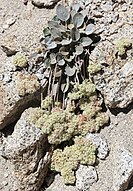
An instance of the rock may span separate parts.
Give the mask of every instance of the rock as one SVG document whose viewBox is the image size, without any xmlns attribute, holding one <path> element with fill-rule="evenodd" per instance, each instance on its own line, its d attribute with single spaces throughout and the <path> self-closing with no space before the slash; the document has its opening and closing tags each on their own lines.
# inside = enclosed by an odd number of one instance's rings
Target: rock
<svg viewBox="0 0 133 191">
<path fill-rule="evenodd" d="M 89 191 L 90 186 L 98 180 L 97 174 L 95 168 L 91 166 L 87 166 L 89 167 L 82 165 L 81 164 L 76 172 L 76 188 L 77 186 L 78 190 L 83 191 Z"/>
<path fill-rule="evenodd" d="M 46 190 L 47 191 L 79 191 L 75 188 L 77 187 L 71 186 L 66 186 L 63 181 L 63 177 L 58 174 L 59 175 L 56 175 L 53 182 Z"/>
<path fill-rule="evenodd" d="M 20 72 L 14 71 L 15 70 L 15 66 L 12 66 L 12 62 L 8 62 L 1 68 L 0 75 L 2 80 L 0 82 L 0 98 L 1 96 L 0 103 L 0 129 L 2 129 L 13 122 L 18 119 L 22 112 L 29 106 L 33 104 L 33 102 L 40 100 L 40 85 L 36 76 L 32 74 L 24 74 Z M 8 67 L 9 65 L 9 69 Z"/>
<path fill-rule="evenodd" d="M 55 4 L 61 0 L 32 0 L 33 5 L 34 5 L 40 8 L 45 7 L 51 7 Z"/>
<path fill-rule="evenodd" d="M 105 159 L 109 151 L 108 144 L 107 146 L 107 141 L 100 136 L 100 134 L 94 134 L 88 133 L 86 136 L 86 138 L 93 142 L 93 143 L 96 147 L 98 152 L 97 155 L 100 159 Z"/>
<path fill-rule="evenodd" d="M 18 51 L 14 49 L 7 47 L 3 45 L 1 45 L 2 51 L 6 53 L 7 56 L 11 56 L 15 55 Z"/>
<path fill-rule="evenodd" d="M 26 110 L 25 110 L 21 117 L 18 121 L 14 128 L 14 130 L 12 134 L 6 138 L 3 138 L 3 143 L 2 148 L 1 155 L 7 158 L 11 163 L 14 168 L 14 174 L 19 186 L 18 190 L 35 191 L 39 191 L 40 188 L 42 184 L 47 173 L 49 161 L 50 159 L 46 152 L 47 146 L 46 136 L 45 136 L 43 132 L 29 121 L 29 116 L 37 109 L 35 108 L 30 108 Z"/>
<path fill-rule="evenodd" d="M 109 107 L 114 108 L 118 107 L 123 108 L 127 107 L 133 100 L 133 90 L 132 77 L 133 69 L 132 65 L 133 61 L 131 56 L 132 52 L 130 49 L 127 54 L 128 54 L 129 58 L 127 59 L 121 59 L 120 57 L 116 58 L 116 53 L 117 53 L 115 45 L 112 45 L 112 43 L 108 41 L 104 41 L 100 43 L 99 43 L 97 47 L 93 50 L 91 56 L 90 54 L 90 59 L 92 62 L 97 64 L 101 64 L 102 67 L 104 72 L 95 76 L 94 77 L 94 82 L 96 86 L 97 89 L 103 94 L 105 102 Z"/>
<path fill-rule="evenodd" d="M 129 182 L 131 178 L 133 175 L 133 155 L 127 150 L 123 148 L 116 148 L 117 152 L 114 153 L 114 162 L 115 168 L 113 178 L 114 182 L 113 180 L 113 190 L 116 191 L 123 191 L 127 189 L 128 187 Z"/>
<path fill-rule="evenodd" d="M 14 18 L 10 17 L 12 18 L 8 18 L 3 25 L 3 29 L 7 29 L 16 22 L 16 18 Z"/>
</svg>

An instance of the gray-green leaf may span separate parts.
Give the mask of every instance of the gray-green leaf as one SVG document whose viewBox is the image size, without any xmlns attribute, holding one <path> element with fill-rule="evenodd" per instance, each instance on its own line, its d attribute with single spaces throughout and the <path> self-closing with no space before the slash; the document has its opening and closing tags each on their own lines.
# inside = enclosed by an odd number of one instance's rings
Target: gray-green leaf
<svg viewBox="0 0 133 191">
<path fill-rule="evenodd" d="M 66 56 L 70 53 L 64 48 L 66 47 L 61 47 L 59 51 L 63 56 Z"/>
<path fill-rule="evenodd" d="M 69 45 L 72 41 L 72 39 L 63 39 L 61 43 L 63 45 Z"/>
<path fill-rule="evenodd" d="M 93 42 L 91 38 L 87 37 L 82 37 L 81 40 L 81 45 L 82 43 L 83 47 L 90 46 L 92 43 Z"/>
<path fill-rule="evenodd" d="M 95 29 L 95 25 L 93 24 L 89 24 L 86 28 L 86 34 L 89 35 L 93 33 L 94 33 Z"/>
<path fill-rule="evenodd" d="M 45 39 L 45 43 L 48 49 L 53 49 L 57 47 L 57 45 L 50 36 L 47 36 Z"/>
<path fill-rule="evenodd" d="M 62 21 L 67 21 L 68 20 L 70 15 L 69 16 L 69 12 L 67 8 L 60 4 L 57 6 L 56 13 L 58 18 Z"/>
<path fill-rule="evenodd" d="M 56 57 L 57 63 L 60 67 L 61 66 L 65 65 L 65 60 L 63 58 L 62 54 L 58 53 Z"/>
<path fill-rule="evenodd" d="M 59 23 L 56 21 L 50 20 L 52 21 L 48 21 L 48 26 L 50 29 L 53 28 L 59 28 Z"/>
<path fill-rule="evenodd" d="M 83 52 L 83 47 L 84 46 L 80 45 L 76 47 L 76 51 L 75 54 L 78 55 L 82 54 Z"/>
<path fill-rule="evenodd" d="M 65 60 L 63 58 L 62 60 L 60 60 L 56 63 L 60 66 L 66 65 L 65 64 Z"/>
<path fill-rule="evenodd" d="M 84 16 L 80 13 L 76 13 L 73 17 L 73 22 L 76 28 L 77 27 L 78 28 L 79 27 L 83 24 L 84 20 Z"/>
<path fill-rule="evenodd" d="M 51 64 L 55 64 L 56 62 L 56 54 L 55 53 L 51 53 L 50 56 Z"/>
<path fill-rule="evenodd" d="M 81 7 L 79 3 L 73 3 L 71 7 L 72 7 L 72 10 L 75 10 L 77 13 Z"/>
<path fill-rule="evenodd" d="M 74 60 L 75 55 L 71 55 L 70 57 L 64 57 L 64 59 L 68 62 L 72 62 L 73 58 Z"/>
<path fill-rule="evenodd" d="M 71 67 L 67 65 L 65 68 L 65 73 L 66 75 L 71 77 L 72 76 L 74 75 L 76 71 L 76 67 L 74 65 L 71 69 Z"/>
<path fill-rule="evenodd" d="M 51 28 L 51 34 L 53 37 L 54 38 L 61 37 L 62 34 L 61 33 L 57 28 Z"/>
</svg>

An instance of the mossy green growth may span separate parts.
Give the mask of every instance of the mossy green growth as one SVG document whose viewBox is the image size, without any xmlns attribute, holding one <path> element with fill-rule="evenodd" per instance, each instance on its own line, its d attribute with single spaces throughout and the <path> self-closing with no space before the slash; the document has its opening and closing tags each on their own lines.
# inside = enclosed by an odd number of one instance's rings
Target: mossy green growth
<svg viewBox="0 0 133 191">
<path fill-rule="evenodd" d="M 57 145 L 72 138 L 73 134 L 74 135 L 78 124 L 77 117 L 74 113 L 70 113 L 69 111 L 65 110 L 63 110 L 57 107 L 58 108 L 53 108 L 55 109 L 50 112 L 52 113 L 46 113 L 40 117 L 38 121 L 36 123 L 37 126 L 42 129 L 44 133 L 48 135 L 48 140 L 50 144 L 53 144 Z"/>
<path fill-rule="evenodd" d="M 32 94 L 36 92 L 36 91 L 40 89 L 40 84 L 37 78 L 34 74 L 30 75 L 32 74 L 26 74 L 18 73 L 16 77 L 16 89 L 19 95 L 19 96 L 23 96 L 28 94 Z"/>
<path fill-rule="evenodd" d="M 28 117 L 29 122 L 35 124 L 38 119 L 44 114 L 44 111 L 40 108 L 32 108 L 32 112 L 30 112 L 30 115 Z"/>
<path fill-rule="evenodd" d="M 83 136 L 87 134 L 89 132 L 97 132 L 104 124 L 108 122 L 108 118 L 105 114 L 101 112 L 101 101 L 98 101 L 95 89 L 95 85 L 88 81 L 88 80 L 84 80 L 82 84 L 76 84 L 72 93 L 69 93 L 70 105 L 69 103 L 67 107 L 65 110 L 60 108 L 61 107 L 55 107 L 50 111 L 45 109 L 49 107 L 49 103 L 51 104 L 51 98 L 47 97 L 43 101 L 44 107 L 45 105 L 44 109 L 50 112 L 45 112 L 36 122 L 36 126 L 37 126 L 42 129 L 44 133 L 48 135 L 48 140 L 50 144 L 57 145 L 65 141 L 69 141 L 72 138 L 77 135 L 81 135 Z M 80 104 L 79 105 L 79 113 L 75 114 L 76 103 Z M 79 96 L 75 96 L 75 94 L 77 95 Z M 48 103 L 48 104 L 44 104 L 44 103 Z"/>
<path fill-rule="evenodd" d="M 52 104 L 52 97 L 51 96 L 47 96 L 44 100 L 41 101 L 41 108 L 44 109 L 49 109 L 50 106 L 51 108 Z"/>
<path fill-rule="evenodd" d="M 70 100 L 76 100 L 87 97 L 89 98 L 91 96 L 95 95 L 96 91 L 95 85 L 88 80 L 84 80 L 82 83 L 83 84 L 75 84 L 73 92 L 69 93 L 68 96 Z"/>
<path fill-rule="evenodd" d="M 126 38 L 123 38 L 119 39 L 116 43 L 116 48 L 118 52 L 119 57 L 120 56 L 123 56 L 126 52 L 128 48 L 132 46 L 132 41 L 130 39 Z"/>
<path fill-rule="evenodd" d="M 88 68 L 89 75 L 90 74 L 94 74 L 98 72 L 102 69 L 101 65 L 96 63 L 90 62 Z"/>
<path fill-rule="evenodd" d="M 78 167 L 79 164 L 88 165 L 94 165 L 95 163 L 96 157 L 95 153 L 96 149 L 92 142 L 82 137 L 76 137 L 74 141 L 74 145 L 65 147 L 63 151 L 60 149 L 56 149 L 53 154 L 52 159 L 51 168 L 52 170 L 56 170 L 57 172 L 61 172 L 62 177 L 63 176 L 65 184 L 74 184 L 75 182 L 75 172 Z"/>
<path fill-rule="evenodd" d="M 28 59 L 27 58 L 24 54 L 20 53 L 18 53 L 14 56 L 13 63 L 13 64 L 17 66 L 22 68 L 26 67 L 28 63 Z"/>
</svg>

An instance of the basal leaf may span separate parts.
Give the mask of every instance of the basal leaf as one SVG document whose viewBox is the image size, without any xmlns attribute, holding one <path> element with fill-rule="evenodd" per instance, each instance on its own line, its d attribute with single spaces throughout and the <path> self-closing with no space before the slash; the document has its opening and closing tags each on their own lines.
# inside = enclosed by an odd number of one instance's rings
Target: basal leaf
<svg viewBox="0 0 133 191">
<path fill-rule="evenodd" d="M 63 39 L 61 43 L 63 45 L 69 45 L 72 41 L 72 39 Z"/>
<path fill-rule="evenodd" d="M 74 60 L 75 55 L 74 54 L 72 55 L 68 57 L 69 56 L 64 57 L 64 59 L 68 62 L 72 62 L 73 58 Z"/>
<path fill-rule="evenodd" d="M 83 47 L 84 46 L 80 45 L 76 47 L 76 51 L 75 54 L 78 55 L 82 54 L 83 52 Z"/>
<path fill-rule="evenodd" d="M 49 49 L 53 49 L 57 47 L 57 44 L 55 42 L 51 42 L 51 43 L 47 45 L 48 50 Z"/>
<path fill-rule="evenodd" d="M 56 62 L 56 54 L 55 53 L 51 53 L 50 56 L 51 64 L 55 64 Z"/>
<path fill-rule="evenodd" d="M 78 28 L 79 27 L 83 24 L 84 20 L 84 16 L 80 13 L 76 13 L 73 17 L 73 22 L 76 28 L 77 27 Z"/>
<path fill-rule="evenodd" d="M 67 8 L 60 4 L 57 6 L 56 13 L 58 18 L 62 21 L 67 21 L 68 20 L 70 15 L 69 16 L 69 12 Z"/>
<path fill-rule="evenodd" d="M 65 73 L 66 75 L 71 77 L 72 76 L 74 75 L 76 71 L 76 67 L 74 65 L 71 69 L 71 67 L 67 65 L 65 68 Z"/>
<path fill-rule="evenodd" d="M 57 28 L 51 28 L 51 34 L 53 37 L 54 38 L 61 37 L 62 34 L 61 33 Z"/>
<path fill-rule="evenodd" d="M 69 52 L 64 48 L 66 47 L 61 47 L 59 51 L 61 54 L 61 55 L 65 56 L 69 54 Z"/>
<path fill-rule="evenodd" d="M 90 46 L 92 43 L 93 42 L 91 38 L 87 37 L 82 37 L 81 40 L 81 45 L 82 43 L 83 47 Z"/>
<path fill-rule="evenodd" d="M 59 28 L 59 23 L 56 21 L 50 20 L 52 21 L 48 21 L 48 26 L 50 29 L 53 28 Z"/>
<path fill-rule="evenodd" d="M 65 60 L 63 58 L 62 60 L 60 60 L 56 63 L 60 66 L 66 65 L 65 64 Z"/>
<path fill-rule="evenodd" d="M 94 33 L 95 29 L 95 25 L 93 24 L 89 24 L 86 28 L 86 34 L 89 35 L 93 33 Z"/>
<path fill-rule="evenodd" d="M 48 35 L 45 39 L 45 43 L 47 47 L 47 49 L 53 49 L 57 47 L 57 45 L 53 40 L 53 38 L 49 36 Z"/>
<path fill-rule="evenodd" d="M 81 7 L 79 3 L 73 3 L 71 7 L 72 7 L 72 10 L 75 10 L 77 13 Z"/>
</svg>

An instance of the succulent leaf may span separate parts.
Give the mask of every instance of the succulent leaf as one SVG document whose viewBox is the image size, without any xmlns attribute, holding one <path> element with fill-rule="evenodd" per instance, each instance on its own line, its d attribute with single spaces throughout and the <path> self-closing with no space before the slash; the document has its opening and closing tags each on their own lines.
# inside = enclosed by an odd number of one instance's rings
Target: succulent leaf
<svg viewBox="0 0 133 191">
<path fill-rule="evenodd" d="M 63 59 L 59 60 L 57 64 L 60 66 L 61 66 L 65 65 L 65 61 L 66 60 Z"/>
<path fill-rule="evenodd" d="M 72 10 L 75 10 L 77 13 L 81 7 L 79 3 L 73 3 L 71 7 L 72 7 Z"/>
</svg>

